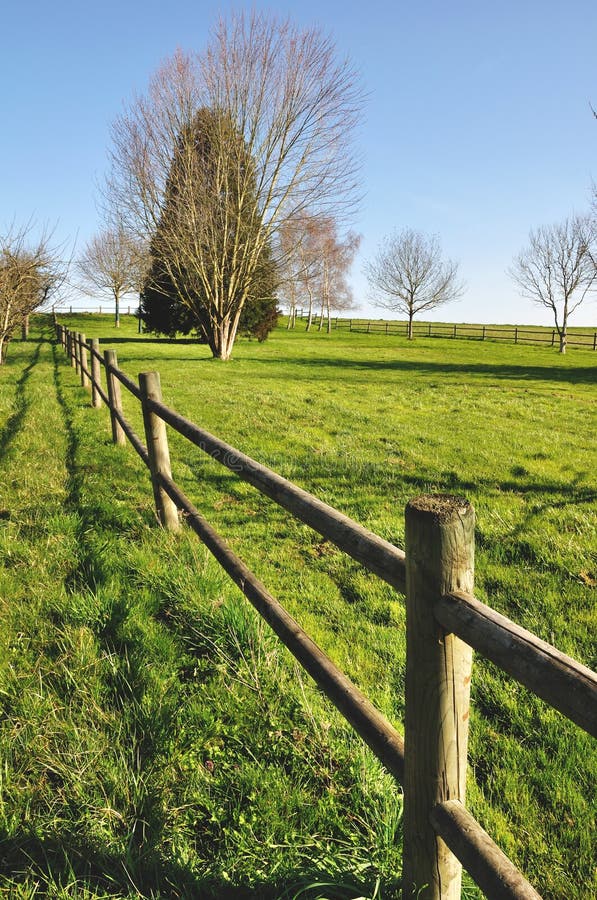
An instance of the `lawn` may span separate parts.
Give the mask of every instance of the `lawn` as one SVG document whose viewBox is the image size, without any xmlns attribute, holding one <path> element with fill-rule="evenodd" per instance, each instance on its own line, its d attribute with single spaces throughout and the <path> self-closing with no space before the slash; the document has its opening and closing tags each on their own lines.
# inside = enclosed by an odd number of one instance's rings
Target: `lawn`
<svg viewBox="0 0 597 900">
<path fill-rule="evenodd" d="M 2 889 L 31 897 L 37 889 L 78 896 L 370 896 L 395 897 L 400 864 L 401 793 L 255 617 L 191 534 L 166 535 L 154 526 L 148 477 L 132 450 L 112 447 L 106 410 L 93 410 L 61 351 L 50 347 L 48 330 L 10 348 L 8 363 L 0 373 L 0 597 L 6 623 L 1 669 L 3 779 L 0 833 L 5 845 Z M 120 365 L 131 377 L 153 368 L 160 371 L 164 400 L 178 411 L 402 547 L 404 503 L 414 495 L 436 491 L 464 494 L 477 511 L 476 596 L 586 664 L 595 667 L 597 504 L 595 433 L 595 353 L 576 349 L 563 357 L 551 349 L 451 340 L 277 330 L 265 344 L 240 340 L 230 363 L 214 362 L 202 345 L 138 336 L 130 319 L 116 332 L 108 316 L 64 316 L 62 322 L 116 349 Z M 597 760 L 591 739 L 480 658 L 474 669 L 468 802 L 476 816 L 546 898 L 586 898 L 597 891 L 592 848 Z M 180 438 L 171 435 L 172 472 L 187 494 L 320 645 L 399 727 L 403 717 L 404 607 L 400 596 Z M 349 888 L 299 894 L 301 887 L 328 878 Z M 137 402 L 125 395 L 125 412 L 142 435 Z"/>
</svg>

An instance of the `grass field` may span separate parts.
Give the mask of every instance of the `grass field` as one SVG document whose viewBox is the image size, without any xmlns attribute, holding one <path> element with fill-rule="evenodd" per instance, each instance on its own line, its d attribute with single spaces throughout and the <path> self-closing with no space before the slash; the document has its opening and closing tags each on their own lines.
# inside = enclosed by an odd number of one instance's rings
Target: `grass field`
<svg viewBox="0 0 597 900">
<path fill-rule="evenodd" d="M 67 896 L 394 897 L 399 876 L 401 795 L 390 779 L 307 681 L 190 534 L 166 535 L 154 527 L 149 479 L 132 450 L 110 445 L 107 411 L 94 411 L 61 352 L 35 329 L 28 344 L 13 343 L 0 376 L 0 598 L 3 620 L 0 672 L 2 787 L 0 807 L 1 891 L 12 896 Z M 413 342 L 381 335 L 276 333 L 264 344 L 240 342 L 230 363 L 213 362 L 201 345 L 140 337 L 129 319 L 115 332 L 108 317 L 64 316 L 64 323 L 117 350 L 120 365 L 129 375 L 159 369 L 166 403 L 400 546 L 403 542 L 403 508 L 410 496 L 435 490 L 464 494 L 477 508 L 477 597 L 594 668 L 597 522 L 595 354 L 581 349 L 562 357 L 550 349 L 420 338 Z M 596 753 L 591 739 L 489 665 L 475 661 L 468 806 L 546 898 L 584 898 L 597 894 L 594 852 Z M 175 435 L 171 436 L 172 474 L 203 512 L 322 647 L 398 726 L 403 717 L 404 611 L 402 598 Z M 125 396 L 125 411 L 141 434 L 140 410 Z M 312 885 L 333 880 L 334 890 Z"/>
</svg>

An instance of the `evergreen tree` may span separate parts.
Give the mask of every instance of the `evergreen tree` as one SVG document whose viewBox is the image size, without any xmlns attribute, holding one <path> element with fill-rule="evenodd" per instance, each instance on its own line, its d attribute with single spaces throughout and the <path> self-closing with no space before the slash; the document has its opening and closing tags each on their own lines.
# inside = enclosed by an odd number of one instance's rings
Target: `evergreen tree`
<svg viewBox="0 0 597 900">
<path fill-rule="evenodd" d="M 219 329 L 223 324 L 264 340 L 277 321 L 276 274 L 270 246 L 266 243 L 258 254 L 245 253 L 244 248 L 259 240 L 259 223 L 255 220 L 256 188 L 252 164 L 242 137 L 229 121 L 207 109 L 201 109 L 195 115 L 192 126 L 181 131 L 170 169 L 163 213 L 150 247 L 151 264 L 141 295 L 140 314 L 147 330 L 171 335 L 195 331 L 211 348 L 214 355 L 219 355 Z M 222 302 L 214 304 L 212 285 L 219 285 Z M 226 172 L 222 172 L 222 147 L 228 150 Z M 251 260 L 251 264 L 239 270 L 238 258 Z"/>
</svg>

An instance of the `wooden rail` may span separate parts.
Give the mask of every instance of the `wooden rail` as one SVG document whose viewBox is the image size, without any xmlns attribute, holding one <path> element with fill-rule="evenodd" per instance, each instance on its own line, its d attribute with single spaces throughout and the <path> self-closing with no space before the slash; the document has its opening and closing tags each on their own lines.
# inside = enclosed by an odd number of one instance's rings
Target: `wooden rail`
<svg viewBox="0 0 597 900">
<path fill-rule="evenodd" d="M 424 900 L 457 900 L 460 896 L 461 863 L 490 900 L 536 900 L 540 896 L 465 808 L 466 753 L 472 649 L 477 650 L 589 733 L 597 737 L 597 674 L 478 601 L 473 594 L 474 510 L 464 498 L 443 496 L 421 497 L 410 501 L 406 510 L 406 553 L 370 532 L 336 510 L 193 423 L 163 403 L 158 373 L 141 373 L 139 387 L 118 367 L 115 351 L 106 350 L 102 357 L 97 341 L 90 342 L 91 372 L 85 362 L 84 337 L 56 324 L 57 339 L 77 366 L 82 384 L 109 407 L 115 444 L 128 439 L 150 471 L 158 519 L 167 529 L 180 527 L 178 511 L 286 646 L 405 789 L 403 898 L 417 896 Z M 320 649 L 206 521 L 171 477 L 166 424 L 400 591 L 406 594 L 407 657 L 405 739 Z M 120 385 L 142 404 L 147 447 L 136 435 L 122 412 Z M 103 391 L 97 366 L 105 369 L 108 392 Z"/>
<path fill-rule="evenodd" d="M 553 347 L 560 345 L 557 329 L 545 327 L 532 328 L 523 326 L 495 325 L 480 325 L 460 323 L 435 323 L 413 322 L 413 337 L 426 337 L 499 342 L 518 344 L 541 344 Z M 335 316 L 331 321 L 331 329 L 363 334 L 379 334 L 399 336 L 408 336 L 408 326 L 406 322 L 350 318 L 345 320 Z M 568 331 L 566 342 L 567 347 L 574 347 L 597 351 L 597 330 L 582 331 Z M 307 318 L 303 310 L 298 310 L 295 320 Z M 318 324 L 320 316 L 312 316 L 312 324 Z"/>
</svg>

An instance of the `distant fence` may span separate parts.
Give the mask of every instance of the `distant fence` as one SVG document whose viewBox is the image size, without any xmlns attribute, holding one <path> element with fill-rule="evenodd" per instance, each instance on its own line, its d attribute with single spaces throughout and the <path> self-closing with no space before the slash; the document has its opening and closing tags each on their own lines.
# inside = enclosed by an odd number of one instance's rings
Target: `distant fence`
<svg viewBox="0 0 597 900">
<path fill-rule="evenodd" d="M 473 594 L 474 510 L 466 499 L 442 495 L 418 497 L 406 506 L 406 553 L 180 415 L 162 402 L 159 373 L 140 373 L 138 385 L 118 367 L 115 350 L 100 351 L 99 343 L 56 323 L 56 337 L 91 396 L 93 407 L 109 406 L 114 443 L 125 444 L 127 438 L 150 471 L 158 520 L 168 530 L 180 528 L 179 512 L 291 652 L 404 789 L 404 898 L 416 896 L 424 900 L 457 900 L 461 893 L 461 864 L 490 900 L 536 900 L 540 897 L 464 806 L 472 650 L 479 652 L 586 731 L 597 738 L 597 674 L 477 600 Z M 322 535 L 406 597 L 407 652 L 404 742 L 399 733 L 318 647 L 208 523 L 172 479 L 166 423 L 182 436 Z M 122 412 L 121 386 L 141 403 L 146 444 L 137 436 Z M 105 371 L 106 391 L 101 384 L 102 367 Z"/>
<path fill-rule="evenodd" d="M 413 337 L 445 338 L 452 339 L 503 342 L 517 344 L 541 344 L 553 347 L 559 345 L 559 337 L 556 328 L 501 325 L 483 325 L 448 323 L 433 323 L 413 322 Z M 330 323 L 332 330 L 342 330 L 362 334 L 374 334 L 408 336 L 408 323 L 395 321 L 373 320 L 333 317 Z M 569 331 L 567 337 L 567 347 L 577 347 L 597 351 L 597 331 Z M 304 310 L 297 310 L 297 320 L 305 321 L 308 317 Z M 321 319 L 319 315 L 312 317 L 312 325 L 318 329 Z M 328 320 L 324 318 L 324 329 Z"/>
</svg>

